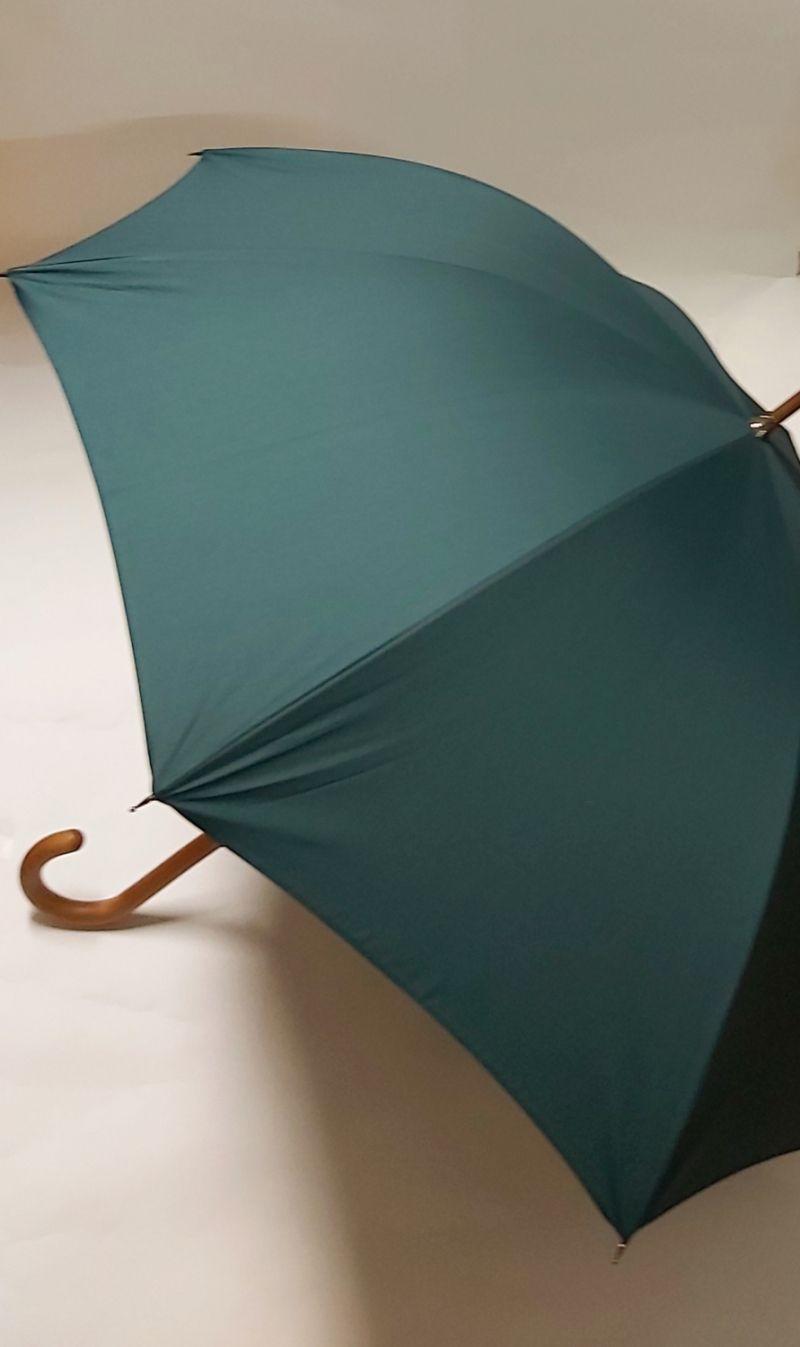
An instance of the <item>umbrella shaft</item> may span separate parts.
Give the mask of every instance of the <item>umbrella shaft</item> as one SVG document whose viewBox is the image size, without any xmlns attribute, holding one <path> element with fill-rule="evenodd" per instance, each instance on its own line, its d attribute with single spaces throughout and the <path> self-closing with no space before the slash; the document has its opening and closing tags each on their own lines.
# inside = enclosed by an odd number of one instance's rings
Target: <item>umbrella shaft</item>
<svg viewBox="0 0 800 1347">
<path fill-rule="evenodd" d="M 751 421 L 751 429 L 760 439 L 771 432 L 770 431 L 800 409 L 800 390 L 773 410 L 763 413 Z"/>
</svg>

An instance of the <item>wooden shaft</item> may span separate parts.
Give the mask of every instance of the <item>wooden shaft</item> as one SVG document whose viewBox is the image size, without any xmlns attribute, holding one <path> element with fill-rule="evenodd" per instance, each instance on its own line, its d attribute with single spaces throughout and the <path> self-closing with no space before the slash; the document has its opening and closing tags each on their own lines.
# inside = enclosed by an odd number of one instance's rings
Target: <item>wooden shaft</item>
<svg viewBox="0 0 800 1347">
<path fill-rule="evenodd" d="M 798 391 L 773 410 L 765 414 L 769 421 L 776 425 L 781 423 L 794 413 L 800 410 L 800 391 Z"/>
<path fill-rule="evenodd" d="M 33 845 L 23 859 L 20 869 L 20 883 L 28 899 L 37 909 L 69 929 L 98 930 L 117 924 L 159 891 L 214 851 L 220 845 L 205 834 L 201 834 L 124 890 L 110 898 L 94 901 L 83 901 L 66 898 L 49 888 L 41 876 L 42 866 L 56 857 L 79 850 L 83 843 L 83 834 L 75 828 L 48 834 Z"/>
<path fill-rule="evenodd" d="M 750 421 L 750 428 L 757 438 L 763 438 L 794 413 L 800 410 L 800 390 L 773 410 L 761 413 Z"/>
</svg>

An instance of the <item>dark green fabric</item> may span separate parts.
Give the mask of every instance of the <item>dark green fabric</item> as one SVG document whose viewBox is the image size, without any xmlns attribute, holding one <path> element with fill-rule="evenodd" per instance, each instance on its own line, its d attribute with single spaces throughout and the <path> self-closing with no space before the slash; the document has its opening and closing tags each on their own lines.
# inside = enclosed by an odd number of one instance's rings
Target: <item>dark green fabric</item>
<svg viewBox="0 0 800 1347">
<path fill-rule="evenodd" d="M 796 533 L 773 485 L 776 447 L 755 441 L 746 426 L 753 407 L 675 306 L 620 276 L 566 231 L 524 203 L 467 179 L 405 162 L 309 151 L 207 150 L 187 177 L 151 204 L 77 246 L 11 276 L 60 373 L 93 465 L 115 548 L 135 652 L 157 795 L 296 894 L 450 1027 L 542 1125 L 621 1232 L 640 1225 L 691 1109 L 766 905 L 793 791 L 800 736 Z"/>
<path fill-rule="evenodd" d="M 520 201 L 462 178 L 415 165 L 368 157 L 279 150 L 208 152 L 176 187 L 108 231 L 11 276 L 61 375 L 94 467 L 114 542 L 135 648 L 156 786 L 166 788 L 243 731 L 535 546 L 623 493 L 739 434 L 748 407 L 741 395 L 688 351 L 639 293 L 567 232 Z M 198 576 L 197 554 L 210 561 Z"/>
<path fill-rule="evenodd" d="M 784 833 L 783 846 L 774 876 L 768 903 L 746 967 L 706 1071 L 692 1111 L 645 1215 L 650 1220 L 716 1181 L 749 1166 L 800 1147 L 800 851 L 800 784 L 798 780 Z M 795 480 L 796 466 L 770 461 L 774 492 L 796 545 L 800 537 L 800 499 Z"/>
</svg>

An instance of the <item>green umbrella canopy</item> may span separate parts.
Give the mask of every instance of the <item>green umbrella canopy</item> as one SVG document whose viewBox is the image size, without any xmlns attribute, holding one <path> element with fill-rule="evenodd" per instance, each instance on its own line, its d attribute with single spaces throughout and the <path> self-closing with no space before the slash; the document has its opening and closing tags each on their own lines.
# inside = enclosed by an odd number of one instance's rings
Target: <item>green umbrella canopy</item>
<svg viewBox="0 0 800 1347">
<path fill-rule="evenodd" d="M 720 1176 L 800 1144 L 800 937 L 793 842 L 800 741 L 800 476 L 785 433 L 758 440 L 748 425 L 758 406 L 728 377 L 690 321 L 661 295 L 620 275 L 558 224 L 521 201 L 472 180 L 417 164 L 354 154 L 248 148 L 204 151 L 178 184 L 116 224 L 9 277 L 58 371 L 90 458 L 113 541 L 140 683 L 155 795 L 294 894 L 417 1000 L 475 1054 L 550 1137 L 622 1237 Z"/>
</svg>

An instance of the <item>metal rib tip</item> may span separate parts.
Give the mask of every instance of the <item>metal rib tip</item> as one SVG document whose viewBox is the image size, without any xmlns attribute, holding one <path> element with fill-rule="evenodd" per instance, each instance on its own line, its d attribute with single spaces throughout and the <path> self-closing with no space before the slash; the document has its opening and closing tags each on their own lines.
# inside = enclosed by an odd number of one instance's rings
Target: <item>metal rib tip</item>
<svg viewBox="0 0 800 1347">
<path fill-rule="evenodd" d="M 614 1256 L 611 1263 L 615 1266 L 619 1264 L 628 1246 L 628 1240 L 621 1240 L 617 1243 Z"/>
<path fill-rule="evenodd" d="M 130 807 L 129 812 L 135 812 L 147 804 L 153 801 L 155 797 L 152 794 Z"/>
</svg>

